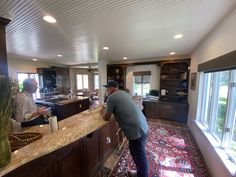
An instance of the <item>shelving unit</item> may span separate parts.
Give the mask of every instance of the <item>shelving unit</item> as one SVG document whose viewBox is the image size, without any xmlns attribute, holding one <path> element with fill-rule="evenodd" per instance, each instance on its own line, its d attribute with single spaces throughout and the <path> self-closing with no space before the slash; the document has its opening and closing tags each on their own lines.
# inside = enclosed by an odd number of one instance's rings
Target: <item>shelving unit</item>
<svg viewBox="0 0 236 177">
<path fill-rule="evenodd" d="M 164 101 L 174 101 L 178 102 L 187 103 L 188 95 L 189 74 L 188 68 L 189 64 L 186 62 L 170 62 L 166 63 L 163 63 L 161 66 L 160 87 L 160 99 Z"/>
<path fill-rule="evenodd" d="M 125 82 L 126 78 L 125 80 L 126 74 L 126 66 L 124 65 L 107 65 L 107 81 L 113 80 L 119 83 L 119 87 L 120 87 L 119 89 L 125 90 L 126 88 Z"/>
</svg>

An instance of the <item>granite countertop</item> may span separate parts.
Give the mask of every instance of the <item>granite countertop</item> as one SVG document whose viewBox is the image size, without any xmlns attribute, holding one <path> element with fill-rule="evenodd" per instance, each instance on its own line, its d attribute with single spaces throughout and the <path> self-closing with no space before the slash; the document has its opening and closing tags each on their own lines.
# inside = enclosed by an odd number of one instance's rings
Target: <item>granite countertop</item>
<svg viewBox="0 0 236 177">
<path fill-rule="evenodd" d="M 101 106 L 91 109 L 85 111 L 70 117 L 59 122 L 59 131 L 52 133 L 50 131 L 49 125 L 34 126 L 23 130 L 24 132 L 31 131 L 41 132 L 44 136 L 39 140 L 34 142 L 20 149 L 13 152 L 11 162 L 6 166 L 0 169 L 0 176 L 4 175 L 24 164 L 42 156 L 61 148 L 82 138 L 100 128 L 109 122 L 104 121 L 99 111 L 100 111 Z"/>
</svg>

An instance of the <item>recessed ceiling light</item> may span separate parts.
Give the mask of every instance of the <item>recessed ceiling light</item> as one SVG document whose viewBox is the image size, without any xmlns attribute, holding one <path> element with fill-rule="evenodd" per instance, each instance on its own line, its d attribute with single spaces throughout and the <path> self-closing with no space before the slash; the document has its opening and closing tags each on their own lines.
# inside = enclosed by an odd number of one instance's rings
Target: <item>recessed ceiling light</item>
<svg viewBox="0 0 236 177">
<path fill-rule="evenodd" d="M 35 58 L 31 59 L 34 61 L 38 61 L 39 60 Z"/>
<path fill-rule="evenodd" d="M 109 50 L 109 47 L 103 47 L 103 50 Z"/>
<path fill-rule="evenodd" d="M 179 39 L 183 37 L 183 34 L 178 34 L 174 36 L 175 39 Z"/>
<path fill-rule="evenodd" d="M 173 55 L 176 54 L 174 53 L 176 52 L 172 52 L 168 54 Z"/>
<path fill-rule="evenodd" d="M 56 56 L 61 57 L 64 55 L 59 54 Z"/>
<path fill-rule="evenodd" d="M 123 57 L 124 60 L 129 59 L 127 57 Z"/>
<path fill-rule="evenodd" d="M 48 22 L 51 23 L 56 23 L 56 19 L 54 17 L 47 15 L 48 16 L 44 16 L 43 19 Z"/>
</svg>

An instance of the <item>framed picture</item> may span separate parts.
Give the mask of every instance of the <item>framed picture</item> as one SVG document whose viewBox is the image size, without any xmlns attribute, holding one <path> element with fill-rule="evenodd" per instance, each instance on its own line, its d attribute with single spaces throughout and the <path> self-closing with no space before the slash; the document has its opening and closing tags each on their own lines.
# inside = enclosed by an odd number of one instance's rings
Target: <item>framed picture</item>
<svg viewBox="0 0 236 177">
<path fill-rule="evenodd" d="M 195 72 L 196 73 L 191 73 L 191 88 L 192 90 L 196 90 L 196 81 L 197 73 Z"/>
</svg>

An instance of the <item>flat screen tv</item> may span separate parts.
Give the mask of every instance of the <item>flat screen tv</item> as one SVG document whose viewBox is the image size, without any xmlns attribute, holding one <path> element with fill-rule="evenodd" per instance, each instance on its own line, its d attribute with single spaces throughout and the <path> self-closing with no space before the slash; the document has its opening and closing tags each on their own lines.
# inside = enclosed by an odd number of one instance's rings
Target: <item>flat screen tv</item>
<svg viewBox="0 0 236 177">
<path fill-rule="evenodd" d="M 159 90 L 152 89 L 149 91 L 149 95 L 158 97 L 159 95 Z"/>
</svg>

